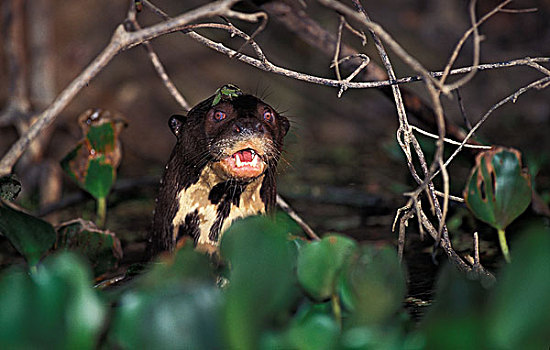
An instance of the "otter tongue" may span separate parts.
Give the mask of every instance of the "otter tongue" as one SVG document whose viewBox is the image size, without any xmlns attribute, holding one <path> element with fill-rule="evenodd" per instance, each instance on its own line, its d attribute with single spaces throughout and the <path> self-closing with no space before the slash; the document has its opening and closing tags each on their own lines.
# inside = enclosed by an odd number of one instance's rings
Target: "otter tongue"
<svg viewBox="0 0 550 350">
<path fill-rule="evenodd" d="M 250 162 L 253 160 L 254 154 L 249 150 L 243 150 L 236 153 L 236 157 L 239 157 L 241 162 Z"/>
</svg>

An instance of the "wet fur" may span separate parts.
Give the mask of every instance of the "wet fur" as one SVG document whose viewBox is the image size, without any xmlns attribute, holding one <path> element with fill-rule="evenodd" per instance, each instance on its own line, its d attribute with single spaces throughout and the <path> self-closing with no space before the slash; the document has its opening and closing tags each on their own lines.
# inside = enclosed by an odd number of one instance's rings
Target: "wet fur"
<svg viewBox="0 0 550 350">
<path fill-rule="evenodd" d="M 253 95 L 243 95 L 224 102 L 233 112 L 232 119 L 223 127 L 219 127 L 206 119 L 212 113 L 214 96 L 200 103 L 188 113 L 187 117 L 175 116 L 170 119 L 170 127 L 178 139 L 173 149 L 162 178 L 154 215 L 153 224 L 148 243 L 148 254 L 153 256 L 163 251 L 173 251 L 182 238 L 192 237 L 197 248 L 211 253 L 217 250 L 217 246 L 220 236 L 232 221 L 240 217 L 268 212 L 274 209 L 276 200 L 276 166 L 282 149 L 283 139 L 289 127 L 288 120 L 271 109 L 275 114 L 275 123 L 268 125 L 258 116 L 258 109 L 265 104 Z M 252 138 L 257 143 L 261 143 L 265 156 L 267 168 L 261 176 L 253 179 L 243 179 L 227 177 L 219 170 L 218 161 L 223 157 L 231 154 L 231 148 L 238 140 Z M 259 119 L 267 130 L 263 135 L 254 135 L 250 132 L 235 136 L 231 134 L 232 124 L 238 120 L 251 120 L 255 118 Z M 215 220 L 212 215 L 215 210 Z"/>
</svg>

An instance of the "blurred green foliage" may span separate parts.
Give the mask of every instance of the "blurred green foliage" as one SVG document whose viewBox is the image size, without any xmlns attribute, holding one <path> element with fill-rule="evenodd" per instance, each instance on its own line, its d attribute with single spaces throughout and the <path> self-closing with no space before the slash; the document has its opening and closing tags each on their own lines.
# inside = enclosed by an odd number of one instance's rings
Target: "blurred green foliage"
<svg viewBox="0 0 550 350">
<path fill-rule="evenodd" d="M 118 266 L 118 262 L 122 259 L 123 254 L 120 241 L 112 232 L 99 230 L 93 223 L 80 219 L 76 219 L 59 225 L 57 228 L 57 240 L 54 248 L 59 249 L 77 251 L 86 257 L 90 263 L 94 273 L 94 276 L 98 276 Z"/>
<path fill-rule="evenodd" d="M 403 302 L 406 291 L 406 276 L 393 248 L 362 245 L 342 236 L 330 235 L 317 242 L 306 242 L 288 233 L 294 228 L 286 216 L 252 217 L 235 223 L 224 236 L 221 245 L 222 266 L 214 265 L 209 258 L 184 245 L 173 257 L 165 257 L 149 265 L 146 271 L 113 293 L 93 288 L 88 266 L 72 254 L 62 253 L 49 257 L 29 271 L 20 268 L 4 271 L 0 279 L 0 348 L 41 348 L 46 344 L 54 348 L 76 348 L 237 349 L 474 349 L 546 349 L 550 343 L 550 297 L 550 230 L 546 227 L 530 227 L 513 246 L 515 259 L 500 271 L 497 284 L 489 290 L 448 266 L 442 270 L 436 293 L 436 300 L 423 320 L 415 325 L 404 310 Z"/>
<path fill-rule="evenodd" d="M 8 239 L 11 244 L 25 259 L 31 269 L 47 256 L 57 251 L 71 251 L 80 253 L 91 264 L 95 277 L 117 267 L 118 261 L 122 260 L 122 251 L 119 239 L 112 232 L 100 230 L 91 222 L 80 219 L 62 223 L 56 229 L 48 222 L 28 214 L 14 207 L 7 202 L 0 200 L 0 233 Z"/>
<path fill-rule="evenodd" d="M 71 253 L 62 253 L 46 260 L 35 269 L 28 271 L 13 269 L 4 273 L 0 281 L 0 349 L 36 349 L 40 348 L 63 349 L 94 349 L 99 342 L 101 331 L 106 322 L 107 306 L 103 304 L 97 292 L 92 288 L 90 271 L 84 262 Z"/>
<path fill-rule="evenodd" d="M 356 242 L 349 238 L 337 235 L 330 235 L 325 237 L 320 241 L 311 243 L 301 249 L 298 256 L 297 263 L 297 273 L 298 279 L 302 287 L 316 300 L 325 300 L 335 294 L 338 279 L 339 279 L 341 272 L 348 263 L 349 258 L 357 248 Z"/>
<path fill-rule="evenodd" d="M 0 200 L 0 233 L 5 236 L 19 253 L 25 258 L 29 265 L 36 265 L 39 261 L 54 244 L 56 239 L 56 234 L 54 228 L 47 222 L 11 207 L 7 202 Z"/>
</svg>

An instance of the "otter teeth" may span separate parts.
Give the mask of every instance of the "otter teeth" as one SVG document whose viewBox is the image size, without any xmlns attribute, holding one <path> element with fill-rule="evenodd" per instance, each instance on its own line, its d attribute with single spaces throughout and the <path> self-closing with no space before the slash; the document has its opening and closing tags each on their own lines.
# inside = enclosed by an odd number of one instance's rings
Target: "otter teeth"
<svg viewBox="0 0 550 350">
<path fill-rule="evenodd" d="M 250 161 L 251 165 L 251 166 L 256 167 L 258 165 L 258 161 L 259 159 L 258 155 L 254 154 L 253 153 L 253 158 L 251 162 Z"/>
<path fill-rule="evenodd" d="M 249 162 L 240 158 L 243 156 L 242 151 L 237 152 L 234 156 L 235 160 L 235 163 L 236 167 L 249 166 L 253 167 L 257 167 L 258 165 L 259 157 L 255 151 L 253 150 L 246 150 L 246 152 L 250 152 L 252 158 Z"/>
</svg>

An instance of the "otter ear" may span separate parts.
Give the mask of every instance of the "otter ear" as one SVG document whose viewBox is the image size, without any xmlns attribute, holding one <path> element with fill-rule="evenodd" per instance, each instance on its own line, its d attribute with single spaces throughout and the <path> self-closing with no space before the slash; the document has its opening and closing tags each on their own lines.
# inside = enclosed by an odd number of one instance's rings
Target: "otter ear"
<svg viewBox="0 0 550 350">
<path fill-rule="evenodd" d="M 178 115 L 175 115 L 171 116 L 168 123 L 171 130 L 174 134 L 175 136 L 179 138 L 180 134 L 182 131 L 183 125 L 187 119 L 187 117 L 186 116 Z"/>
<path fill-rule="evenodd" d="M 280 125 L 283 132 L 283 136 L 285 136 L 287 133 L 289 129 L 290 125 L 289 121 L 286 117 L 280 116 L 279 119 Z"/>
</svg>

